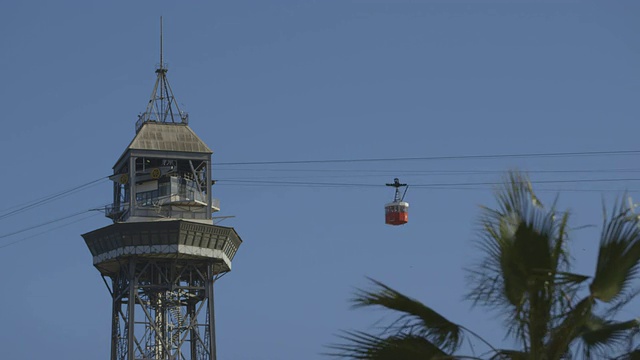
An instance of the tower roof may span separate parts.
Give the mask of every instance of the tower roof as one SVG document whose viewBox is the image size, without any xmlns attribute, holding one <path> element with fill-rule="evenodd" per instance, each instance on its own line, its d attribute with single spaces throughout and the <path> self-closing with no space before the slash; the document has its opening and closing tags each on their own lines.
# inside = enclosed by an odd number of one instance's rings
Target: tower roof
<svg viewBox="0 0 640 360">
<path fill-rule="evenodd" d="M 133 150 L 173 152 L 212 154 L 213 152 L 195 133 L 188 125 L 181 123 L 145 122 L 142 125 L 134 138 L 117 161 L 116 165 L 124 158 L 126 154 Z"/>
<path fill-rule="evenodd" d="M 188 125 L 179 123 L 162 123 L 148 122 L 144 123 L 126 150 L 148 150 L 167 151 L 184 152 L 207 153 L 214 153 L 195 133 Z"/>
</svg>

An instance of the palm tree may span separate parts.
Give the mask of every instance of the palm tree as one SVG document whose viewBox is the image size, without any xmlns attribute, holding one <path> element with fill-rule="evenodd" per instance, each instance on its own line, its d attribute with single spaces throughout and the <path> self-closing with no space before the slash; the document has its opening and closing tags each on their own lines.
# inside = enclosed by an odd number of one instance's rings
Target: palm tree
<svg viewBox="0 0 640 360">
<path fill-rule="evenodd" d="M 511 350 L 495 348 L 464 326 L 450 321 L 429 307 L 379 282 L 372 280 L 373 290 L 359 290 L 352 301 L 355 308 L 380 307 L 397 313 L 399 318 L 378 333 L 347 331 L 340 333 L 340 343 L 329 345 L 331 357 L 376 360 L 484 359 L 507 360 L 613 359 L 620 360 L 640 359 L 640 349 L 635 342 L 640 319 L 619 320 L 618 312 L 640 292 L 640 288 L 632 289 L 631 284 L 638 272 L 640 261 L 640 219 L 621 201 L 616 203 L 610 216 L 605 209 L 596 268 L 592 277 L 571 272 L 571 258 L 568 253 L 569 229 L 569 212 L 557 210 L 555 203 L 545 208 L 535 195 L 527 176 L 512 171 L 496 196 L 498 206 L 494 209 L 483 207 L 480 219 L 481 235 L 477 243 L 483 255 L 481 261 L 468 270 L 470 290 L 467 297 L 474 305 L 485 306 L 498 311 L 505 321 L 506 335 L 512 338 L 519 348 Z M 462 341 L 465 336 L 472 340 L 483 342 L 490 349 L 480 357 L 460 355 Z"/>
</svg>

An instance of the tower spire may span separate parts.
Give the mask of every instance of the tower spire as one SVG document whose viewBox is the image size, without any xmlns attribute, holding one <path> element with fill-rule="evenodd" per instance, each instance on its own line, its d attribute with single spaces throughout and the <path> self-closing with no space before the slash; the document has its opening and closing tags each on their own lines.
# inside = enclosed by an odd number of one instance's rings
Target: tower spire
<svg viewBox="0 0 640 360">
<path fill-rule="evenodd" d="M 163 57 L 163 19 L 161 15 L 160 20 L 160 65 L 159 65 L 161 70 L 162 69 L 164 68 Z"/>
<path fill-rule="evenodd" d="M 160 20 L 160 62 L 156 70 L 157 78 L 151 96 L 144 113 L 140 114 L 136 126 L 137 133 L 144 124 L 148 122 L 165 123 L 188 124 L 188 114 L 180 109 L 168 81 L 167 76 L 168 69 L 165 66 L 163 56 L 163 19 L 161 15 Z"/>
</svg>

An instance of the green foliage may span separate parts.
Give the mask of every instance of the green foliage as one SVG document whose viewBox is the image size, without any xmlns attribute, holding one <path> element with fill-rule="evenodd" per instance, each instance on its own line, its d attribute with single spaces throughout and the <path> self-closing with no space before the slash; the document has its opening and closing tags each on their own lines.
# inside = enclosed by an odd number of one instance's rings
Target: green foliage
<svg viewBox="0 0 640 360">
<path fill-rule="evenodd" d="M 393 310 L 404 314 L 399 320 L 396 325 L 389 328 L 388 331 L 393 332 L 395 328 L 401 330 L 391 336 L 403 335 L 405 333 L 422 337 L 428 340 L 436 346 L 448 351 L 454 350 L 460 346 L 462 333 L 460 327 L 456 324 L 451 322 L 430 308 L 418 301 L 410 298 L 391 288 L 375 280 L 371 280 L 377 287 L 371 291 L 359 291 L 354 300 L 354 307 L 378 306 Z"/>
<path fill-rule="evenodd" d="M 354 307 L 381 307 L 399 314 L 398 319 L 377 334 L 361 332 L 345 332 L 341 337 L 344 343 L 330 346 L 334 357 L 358 359 L 477 359 L 458 354 L 464 333 L 469 334 L 490 348 L 483 358 L 499 360 L 550 360 L 573 359 L 576 351 L 585 359 L 640 359 L 640 349 L 634 348 L 639 323 L 637 319 L 617 322 L 614 317 L 619 310 L 636 296 L 640 290 L 630 291 L 630 285 L 636 278 L 640 265 L 640 219 L 628 209 L 616 203 L 610 216 L 605 215 L 601 236 L 597 266 L 593 277 L 571 272 L 571 258 L 568 251 L 570 213 L 556 210 L 556 203 L 546 208 L 536 196 L 527 177 L 517 172 L 510 172 L 502 188 L 496 194 L 497 206 L 493 208 L 484 207 L 479 221 L 480 235 L 477 244 L 484 256 L 469 272 L 470 291 L 467 297 L 477 306 L 485 306 L 499 311 L 505 322 L 507 335 L 512 337 L 521 347 L 516 350 L 496 349 L 474 333 L 463 327 L 448 320 L 431 308 L 373 279 L 374 289 L 367 291 L 359 290 L 353 299 Z"/>
<path fill-rule="evenodd" d="M 638 219 L 635 215 L 620 205 L 616 207 L 616 211 L 612 214 L 610 219 L 603 224 L 599 253 L 595 276 L 590 288 L 593 297 L 605 302 L 612 301 L 623 295 L 628 288 L 629 284 L 638 272 L 638 260 L 640 256 L 640 229 L 637 225 Z"/>
<path fill-rule="evenodd" d="M 388 360 L 408 360 L 431 359 L 435 360 L 440 359 L 449 359 L 450 357 L 438 347 L 423 337 L 415 335 L 405 334 L 392 335 L 383 339 L 377 336 L 361 332 L 347 332 L 341 337 L 349 342 L 344 345 L 334 345 L 332 348 L 353 359 Z"/>
</svg>

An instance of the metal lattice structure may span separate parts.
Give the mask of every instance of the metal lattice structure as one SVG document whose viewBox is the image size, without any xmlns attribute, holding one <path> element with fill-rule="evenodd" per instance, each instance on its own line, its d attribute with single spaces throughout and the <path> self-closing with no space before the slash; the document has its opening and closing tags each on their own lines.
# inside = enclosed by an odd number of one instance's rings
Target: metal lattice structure
<svg viewBox="0 0 640 360">
<path fill-rule="evenodd" d="M 121 267 L 121 272 L 114 277 L 112 283 L 114 287 L 110 290 L 112 294 L 114 316 L 112 328 L 112 359 L 160 359 L 180 359 L 205 360 L 214 358 L 215 350 L 215 330 L 213 292 L 214 277 L 212 264 L 204 262 L 199 264 L 189 261 L 140 261 L 132 256 L 127 264 Z"/>
<path fill-rule="evenodd" d="M 174 95 L 166 75 L 168 71 L 163 60 L 162 18 L 161 17 L 160 44 L 160 62 L 156 70 L 157 78 L 151 96 L 151 98 L 147 105 L 145 112 L 139 115 L 139 119 L 136 123 L 136 131 L 140 131 L 141 125 L 147 122 L 164 122 L 188 124 L 188 114 L 180 109 Z"/>
<path fill-rule="evenodd" d="M 94 264 L 101 274 L 112 298 L 111 360 L 158 359 L 215 360 L 215 337 L 214 282 L 231 270 L 231 261 L 242 241 L 233 228 L 180 220 L 166 221 L 117 223 L 82 235 L 94 258 Z"/>
<path fill-rule="evenodd" d="M 106 216 L 112 220 L 113 224 L 82 235 L 93 257 L 93 264 L 99 271 L 111 295 L 112 301 L 111 360 L 216 360 L 214 293 L 214 282 L 231 270 L 231 263 L 242 241 L 233 228 L 214 225 L 212 213 L 219 210 L 219 202 L 212 197 L 211 150 L 188 126 L 186 115 L 177 109 L 161 58 L 153 93 L 145 114 L 141 115 L 136 125 L 136 135 L 113 167 L 113 204 L 105 208 Z M 174 121 L 173 117 L 175 113 L 180 114 L 181 122 Z"/>
</svg>

